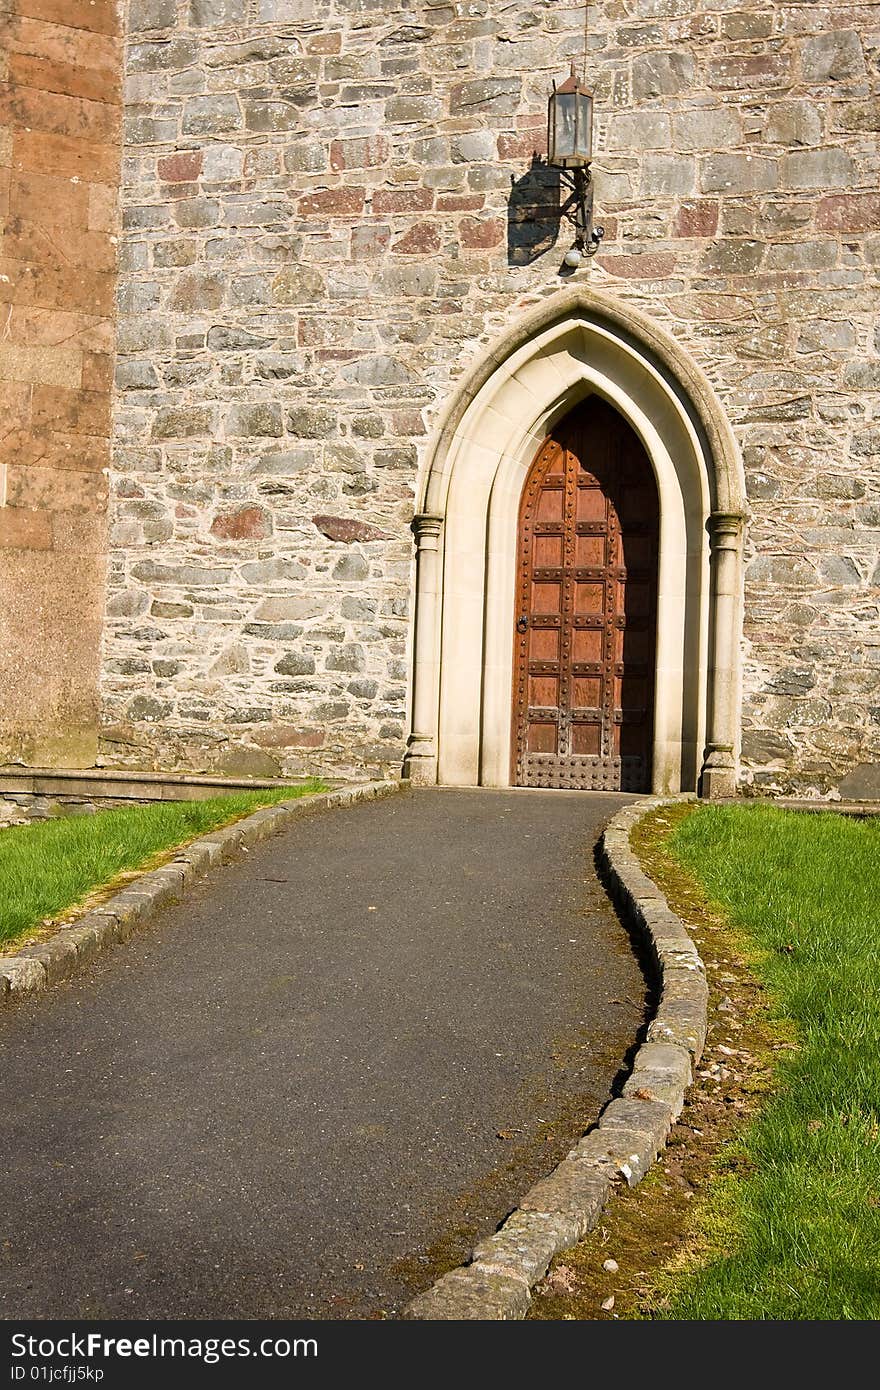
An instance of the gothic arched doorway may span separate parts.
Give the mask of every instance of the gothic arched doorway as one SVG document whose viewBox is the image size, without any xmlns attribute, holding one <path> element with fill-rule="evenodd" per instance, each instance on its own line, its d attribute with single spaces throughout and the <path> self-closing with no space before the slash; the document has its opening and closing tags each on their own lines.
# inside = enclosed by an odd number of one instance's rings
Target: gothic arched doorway
<svg viewBox="0 0 880 1390">
<path fill-rule="evenodd" d="M 687 352 L 639 312 L 585 286 L 560 293 L 522 318 L 474 364 L 450 399 L 426 456 L 413 525 L 417 546 L 411 723 L 405 769 L 415 782 L 508 787 L 516 763 L 511 715 L 518 677 L 512 635 L 526 611 L 517 609 L 520 505 L 537 452 L 581 409 L 605 412 L 625 441 L 637 440 L 650 465 L 659 506 L 654 625 L 648 614 L 643 634 L 654 643 L 653 692 L 645 688 L 639 747 L 640 770 L 627 772 L 656 793 L 694 792 L 721 797 L 735 792 L 740 696 L 744 479 L 737 443 L 710 383 Z M 620 709 L 621 754 L 639 724 L 624 717 L 635 701 L 622 693 L 614 709 Z M 598 737 L 587 714 L 572 721 L 581 740 Z M 582 711 L 599 709 L 584 689 Z"/>
<path fill-rule="evenodd" d="M 519 518 L 514 666 L 511 782 L 518 786 L 635 791 L 650 791 L 653 741 L 659 498 L 651 465 L 642 442 L 614 408 L 594 395 L 563 417 L 538 451 L 524 485 Z"/>
</svg>

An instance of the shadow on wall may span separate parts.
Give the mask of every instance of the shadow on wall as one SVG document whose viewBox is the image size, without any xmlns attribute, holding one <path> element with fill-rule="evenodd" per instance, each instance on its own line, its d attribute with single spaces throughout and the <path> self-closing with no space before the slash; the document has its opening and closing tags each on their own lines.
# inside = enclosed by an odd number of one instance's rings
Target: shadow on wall
<svg viewBox="0 0 880 1390">
<path fill-rule="evenodd" d="M 518 179 L 512 177 L 510 196 L 508 202 L 508 265 L 513 266 L 527 266 L 554 247 L 559 234 L 560 182 L 558 172 L 535 153 L 528 171 Z"/>
</svg>

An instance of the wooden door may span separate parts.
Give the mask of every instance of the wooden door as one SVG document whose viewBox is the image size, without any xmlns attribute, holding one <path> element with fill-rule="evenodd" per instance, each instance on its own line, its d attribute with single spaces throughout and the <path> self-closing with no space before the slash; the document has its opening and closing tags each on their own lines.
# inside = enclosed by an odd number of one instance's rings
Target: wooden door
<svg viewBox="0 0 880 1390">
<path fill-rule="evenodd" d="M 659 508 L 657 488 L 647 453 L 633 430 L 612 407 L 594 395 L 564 418 L 539 450 L 526 480 L 520 509 L 513 695 L 513 783 L 520 786 L 638 791 L 651 790 Z"/>
</svg>

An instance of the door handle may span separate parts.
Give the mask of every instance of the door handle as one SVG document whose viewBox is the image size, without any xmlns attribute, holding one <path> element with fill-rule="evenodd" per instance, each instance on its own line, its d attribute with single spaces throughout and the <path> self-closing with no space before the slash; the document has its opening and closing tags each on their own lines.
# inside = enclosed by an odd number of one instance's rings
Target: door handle
<svg viewBox="0 0 880 1390">
<path fill-rule="evenodd" d="M 520 633 L 526 633 L 528 626 L 528 618 L 523 616 L 519 618 L 516 624 L 516 630 Z"/>
</svg>

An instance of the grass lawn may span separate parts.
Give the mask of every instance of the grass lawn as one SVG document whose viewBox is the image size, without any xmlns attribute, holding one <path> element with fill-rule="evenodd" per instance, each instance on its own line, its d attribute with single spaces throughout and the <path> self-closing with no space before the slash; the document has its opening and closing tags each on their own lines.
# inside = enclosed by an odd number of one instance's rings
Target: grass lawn
<svg viewBox="0 0 880 1390">
<path fill-rule="evenodd" d="M 244 792 L 194 801 L 158 803 L 66 817 L 0 831 L 0 946 L 8 948 L 78 904 L 97 889 L 109 886 L 123 874 L 154 865 L 168 852 L 207 832 L 266 806 L 326 789 L 322 783 L 312 780 L 295 787 Z"/>
<path fill-rule="evenodd" d="M 770 807 L 700 807 L 679 819 L 664 849 L 697 882 L 729 922 L 751 970 L 763 984 L 773 1017 L 790 1022 L 796 1047 L 776 1053 L 772 1092 L 735 1142 L 722 1153 L 715 1177 L 694 1213 L 698 1235 L 661 1278 L 662 1297 L 652 1316 L 691 1319 L 880 1319 L 880 819 L 860 821 L 829 813 L 799 814 Z"/>
</svg>

